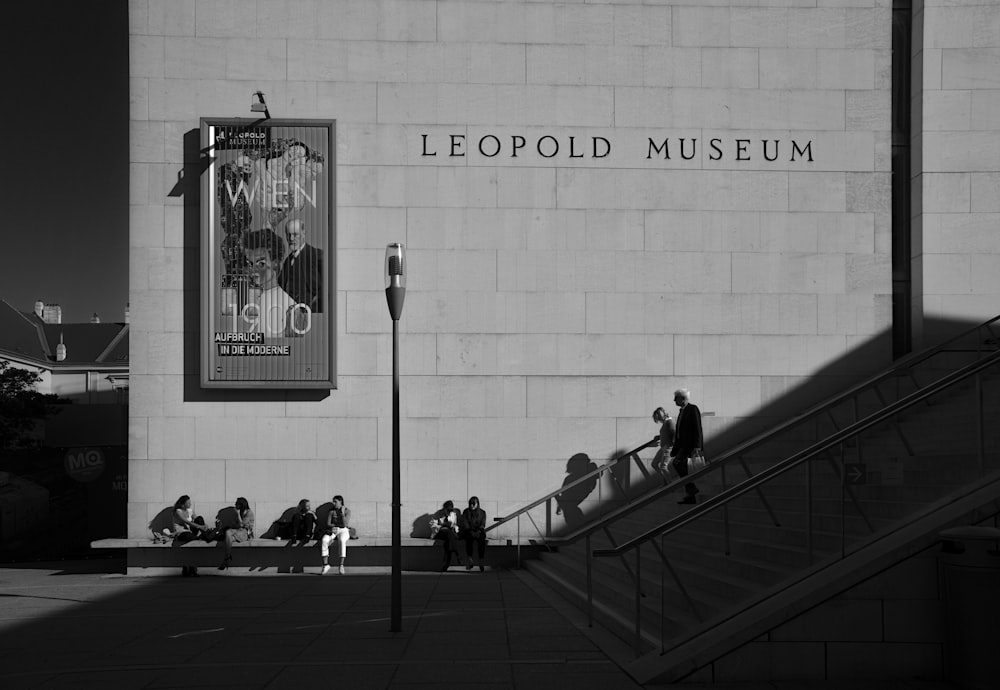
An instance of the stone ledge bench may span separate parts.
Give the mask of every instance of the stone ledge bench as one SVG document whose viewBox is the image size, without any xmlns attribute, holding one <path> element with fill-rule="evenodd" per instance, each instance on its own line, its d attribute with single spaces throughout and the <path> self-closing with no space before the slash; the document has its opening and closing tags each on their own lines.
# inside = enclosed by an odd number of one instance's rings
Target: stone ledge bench
<svg viewBox="0 0 1000 690">
<path fill-rule="evenodd" d="M 177 546 L 170 542 L 155 542 L 150 538 L 107 538 L 91 542 L 92 549 L 120 549 L 126 552 L 127 575 L 178 575 L 180 567 L 189 566 L 215 570 L 222 560 L 221 543 L 195 540 Z M 318 573 L 322 565 L 318 540 L 299 541 L 255 538 L 248 541 L 233 544 L 233 556 L 230 569 L 239 572 L 283 573 L 300 572 Z M 348 542 L 346 565 L 349 573 L 352 566 L 369 567 L 390 567 L 392 563 L 392 538 L 359 537 Z M 437 571 L 441 563 L 440 542 L 425 538 L 402 538 L 401 543 L 401 566 L 405 571 Z M 515 567 L 519 559 L 535 557 L 545 547 L 526 541 L 519 547 L 508 540 L 488 542 L 485 561 L 489 567 Z M 331 555 L 330 562 L 335 568 L 339 563 L 339 557 Z M 460 554 L 465 558 L 464 545 L 460 545 Z M 332 544 L 332 554 L 336 554 L 336 546 Z"/>
</svg>

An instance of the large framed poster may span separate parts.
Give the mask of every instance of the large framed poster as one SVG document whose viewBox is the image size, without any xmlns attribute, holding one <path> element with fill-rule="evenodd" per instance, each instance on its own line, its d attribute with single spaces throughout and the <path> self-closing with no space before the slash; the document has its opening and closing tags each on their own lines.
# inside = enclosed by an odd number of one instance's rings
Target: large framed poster
<svg viewBox="0 0 1000 690">
<path fill-rule="evenodd" d="M 331 120 L 254 120 L 202 118 L 201 143 L 210 163 L 202 175 L 201 274 L 201 386 L 207 388 L 336 388 L 335 353 L 336 306 L 335 291 L 335 122 Z"/>
</svg>

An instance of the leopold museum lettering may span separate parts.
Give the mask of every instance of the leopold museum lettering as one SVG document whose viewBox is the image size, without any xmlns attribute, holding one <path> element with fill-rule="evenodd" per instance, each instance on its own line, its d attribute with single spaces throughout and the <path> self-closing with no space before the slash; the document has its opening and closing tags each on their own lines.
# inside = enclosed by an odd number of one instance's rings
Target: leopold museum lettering
<svg viewBox="0 0 1000 690">
<path fill-rule="evenodd" d="M 618 147 L 609 136 L 596 135 L 582 136 L 568 135 L 484 134 L 470 137 L 465 134 L 454 133 L 437 136 L 423 133 L 421 137 L 421 157 L 465 158 L 469 155 L 477 155 L 489 159 L 499 158 L 582 159 L 607 159 Z M 631 140 L 626 145 L 629 155 L 651 160 L 670 162 L 703 159 L 709 162 L 749 162 L 756 161 L 798 163 L 810 163 L 814 161 L 812 140 L 752 137 L 646 136 L 638 142 Z"/>
</svg>

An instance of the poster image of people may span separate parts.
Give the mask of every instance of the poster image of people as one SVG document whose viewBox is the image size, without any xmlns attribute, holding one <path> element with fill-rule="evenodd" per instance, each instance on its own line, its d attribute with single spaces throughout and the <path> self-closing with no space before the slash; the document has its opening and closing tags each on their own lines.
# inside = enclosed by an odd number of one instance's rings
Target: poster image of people
<svg viewBox="0 0 1000 690">
<path fill-rule="evenodd" d="M 335 388 L 335 279 L 330 270 L 335 264 L 335 122 L 331 121 L 205 119 L 201 123 L 202 147 L 209 161 L 202 175 L 201 275 L 202 339 L 201 345 L 202 387 L 211 388 Z"/>
</svg>

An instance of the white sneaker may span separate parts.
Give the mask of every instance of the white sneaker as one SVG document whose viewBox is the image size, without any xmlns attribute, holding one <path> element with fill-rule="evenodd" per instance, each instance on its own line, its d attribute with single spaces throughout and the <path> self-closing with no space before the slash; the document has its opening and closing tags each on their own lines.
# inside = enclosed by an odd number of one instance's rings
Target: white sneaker
<svg viewBox="0 0 1000 690">
<path fill-rule="evenodd" d="M 326 575 L 330 570 L 330 566 L 325 564 L 322 568 L 320 575 Z"/>
<path fill-rule="evenodd" d="M 340 565 L 339 568 L 339 573 L 340 575 L 344 575 L 345 573 L 345 569 L 344 565 Z"/>
</svg>

